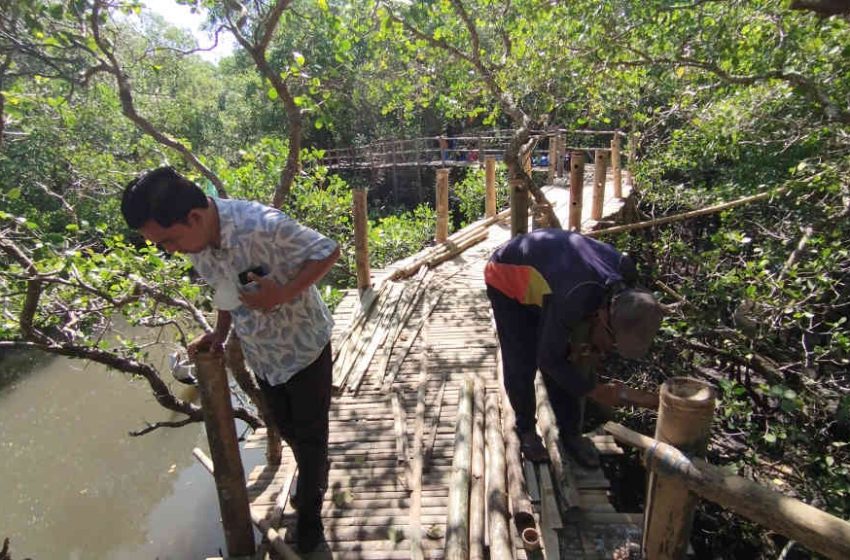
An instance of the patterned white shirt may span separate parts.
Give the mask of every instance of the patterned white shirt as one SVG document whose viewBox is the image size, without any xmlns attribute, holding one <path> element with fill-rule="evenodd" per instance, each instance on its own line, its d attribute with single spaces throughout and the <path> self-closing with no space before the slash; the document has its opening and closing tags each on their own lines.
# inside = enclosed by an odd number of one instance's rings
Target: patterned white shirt
<svg viewBox="0 0 850 560">
<path fill-rule="evenodd" d="M 308 260 L 320 260 L 329 256 L 336 248 L 336 242 L 301 224 L 278 210 L 254 202 L 215 198 L 220 224 L 220 248 L 209 247 L 188 257 L 198 272 L 214 290 L 230 291 L 239 286 L 238 274 L 261 266 L 270 277 L 282 285 L 290 281 Z M 316 286 L 311 286 L 292 301 L 267 312 L 252 310 L 240 304 L 230 311 L 235 331 L 240 337 L 246 360 L 256 375 L 273 385 L 284 383 L 318 358 L 330 339 L 333 322 L 330 312 L 320 297 Z"/>
</svg>

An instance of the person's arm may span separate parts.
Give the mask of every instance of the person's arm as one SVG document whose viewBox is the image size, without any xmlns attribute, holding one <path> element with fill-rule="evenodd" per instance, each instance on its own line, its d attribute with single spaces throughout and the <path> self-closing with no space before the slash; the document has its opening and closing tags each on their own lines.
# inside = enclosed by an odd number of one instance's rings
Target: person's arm
<svg viewBox="0 0 850 560">
<path fill-rule="evenodd" d="M 576 397 L 584 396 L 594 388 L 595 382 L 594 376 L 581 375 L 571 360 L 571 341 L 574 331 L 603 301 L 603 288 L 595 283 L 587 283 L 574 289 L 568 296 L 552 295 L 542 311 L 538 345 L 538 368 L 548 375 L 566 391 Z"/>
<path fill-rule="evenodd" d="M 194 358 L 199 351 L 208 351 L 214 353 L 219 353 L 223 351 L 223 346 L 229 332 L 232 320 L 230 311 L 218 310 L 217 315 L 216 325 L 213 331 L 205 333 L 191 342 L 187 348 L 187 352 L 190 358 Z"/>
<path fill-rule="evenodd" d="M 291 280 L 285 284 L 281 285 L 269 276 L 259 277 L 250 272 L 247 279 L 257 283 L 259 287 L 257 290 L 241 294 L 240 299 L 249 309 L 268 310 L 280 305 L 291 302 L 304 291 L 317 282 L 326 274 L 338 259 L 340 255 L 340 250 L 338 244 L 331 254 L 321 260 L 307 260 Z"/>
</svg>

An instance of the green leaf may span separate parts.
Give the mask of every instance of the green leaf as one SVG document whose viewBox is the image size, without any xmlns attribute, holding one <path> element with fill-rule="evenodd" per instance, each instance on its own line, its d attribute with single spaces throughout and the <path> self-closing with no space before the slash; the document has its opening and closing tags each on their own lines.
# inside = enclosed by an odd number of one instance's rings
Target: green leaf
<svg viewBox="0 0 850 560">
<path fill-rule="evenodd" d="M 11 200 L 15 200 L 19 199 L 21 195 L 21 191 L 20 187 L 15 187 L 7 192 L 7 197 Z"/>
<path fill-rule="evenodd" d="M 278 99 L 278 93 L 274 87 L 270 87 L 267 91 L 267 98 L 273 101 Z"/>
</svg>

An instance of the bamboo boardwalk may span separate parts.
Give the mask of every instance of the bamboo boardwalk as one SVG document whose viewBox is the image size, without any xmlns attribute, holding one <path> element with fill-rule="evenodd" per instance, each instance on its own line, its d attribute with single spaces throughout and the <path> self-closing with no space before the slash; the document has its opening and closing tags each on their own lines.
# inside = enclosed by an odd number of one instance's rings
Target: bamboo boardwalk
<svg viewBox="0 0 850 560">
<path fill-rule="evenodd" d="M 335 310 L 335 395 L 330 412 L 330 461 L 329 486 L 322 511 L 328 548 L 314 553 L 310 558 L 407 559 L 421 545 L 423 558 L 443 558 L 446 541 L 453 529 L 447 518 L 459 413 L 465 380 L 473 379 L 478 392 L 473 414 L 474 424 L 483 424 L 485 394 L 501 395 L 497 364 L 498 341 L 492 323 L 482 272 L 492 250 L 510 237 L 509 226 L 497 221 L 488 226 L 485 239 L 429 270 L 425 266 L 407 280 L 392 280 L 393 273 L 410 265 L 416 255 L 372 275 L 379 286 L 370 313 L 363 313 L 357 291 L 351 291 Z M 628 540 L 640 539 L 640 514 L 618 514 L 608 501 L 609 484 L 601 470 L 586 471 L 566 462 L 579 501 L 564 506 L 565 491 L 549 467 L 525 464 L 526 484 L 542 536 L 543 550 L 526 552 L 510 522 L 514 558 L 611 558 L 611 551 Z M 249 497 L 253 511 L 263 517 L 282 507 L 281 533 L 295 523 L 288 500 L 295 472 L 291 454 L 286 448 L 281 466 L 259 466 L 248 475 Z M 470 524 L 487 527 L 490 513 L 476 490 L 488 487 L 483 458 L 473 455 L 470 471 Z M 552 185 L 545 189 L 561 221 L 567 223 L 567 189 Z M 623 453 L 609 436 L 598 435 L 593 438 L 604 457 Z M 470 557 L 487 558 L 488 534 L 485 528 L 479 545 L 473 540 Z M 623 200 L 607 200 L 604 215 L 608 220 L 620 211 Z M 265 446 L 265 432 L 260 430 L 248 437 L 246 447 Z M 591 225 L 589 218 L 592 184 L 585 185 L 585 226 Z M 479 442 L 484 430 L 479 425 L 472 438 Z M 624 197 L 629 195 L 629 184 L 624 184 Z M 607 192 L 612 193 L 610 177 Z"/>
</svg>

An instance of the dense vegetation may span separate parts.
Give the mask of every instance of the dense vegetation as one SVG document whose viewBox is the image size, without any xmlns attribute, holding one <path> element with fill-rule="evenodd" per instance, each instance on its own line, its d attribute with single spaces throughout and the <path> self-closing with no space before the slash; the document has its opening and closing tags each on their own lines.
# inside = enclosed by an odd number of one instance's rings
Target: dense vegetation
<svg viewBox="0 0 850 560">
<path fill-rule="evenodd" d="M 350 186 L 370 184 L 372 265 L 377 268 L 422 247 L 434 231 L 431 203 L 395 205 L 380 177 L 334 174 L 314 163 L 323 148 L 344 147 L 384 137 L 434 135 L 451 127 L 509 127 L 517 130 L 500 177 L 526 180 L 516 161 L 545 127 L 616 129 L 637 132 L 639 209 L 649 219 L 769 190 L 771 199 L 712 216 L 608 239 L 638 257 L 644 277 L 670 310 L 653 357 L 642 365 L 620 364 L 625 376 L 650 387 L 678 374 L 700 376 L 715 384 L 722 398 L 709 458 L 845 518 L 849 517 L 850 365 L 850 18 L 843 2 L 767 0 L 681 3 L 618 0 L 569 2 L 452 0 L 434 2 L 269 0 L 242 5 L 237 0 L 193 2 L 217 32 L 235 36 L 240 48 L 215 65 L 198 58 L 194 38 L 127 0 L 0 0 L 0 352 L 27 348 L 98 361 L 146 379 L 160 403 L 192 421 L 200 418 L 197 407 L 174 396 L 158 370 L 145 361 L 146 348 L 129 339 L 115 345 L 102 335 L 120 318 L 186 339 L 206 326 L 208 299 L 182 258 L 168 258 L 124 228 L 117 205 L 121 186 L 141 170 L 168 162 L 221 194 L 272 203 L 340 242 L 344 254 L 324 288 L 331 301 L 353 283 Z M 699 521 L 699 554 L 774 558 L 786 541 L 707 505 Z M 471 222 L 482 210 L 480 174 L 472 173 L 455 186 L 457 222 Z M 625 421 L 649 432 L 651 419 L 633 415 Z"/>
</svg>

